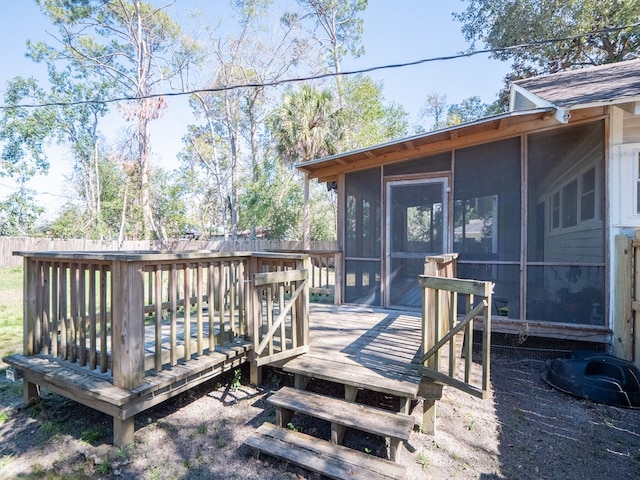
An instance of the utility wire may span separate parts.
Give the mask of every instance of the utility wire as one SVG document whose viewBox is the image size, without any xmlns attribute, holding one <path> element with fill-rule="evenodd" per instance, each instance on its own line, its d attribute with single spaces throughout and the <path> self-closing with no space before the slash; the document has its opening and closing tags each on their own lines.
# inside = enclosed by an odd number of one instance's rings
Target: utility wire
<svg viewBox="0 0 640 480">
<path fill-rule="evenodd" d="M 195 89 L 187 91 L 158 93 L 141 96 L 118 97 L 100 100 L 93 100 L 89 99 L 64 102 L 49 102 L 34 104 L 0 105 L 0 110 L 4 110 L 20 108 L 32 108 L 66 106 L 75 106 L 89 104 L 103 104 L 132 101 L 164 97 L 176 97 L 201 93 L 217 93 L 246 88 L 260 88 L 280 86 L 286 84 L 318 80 L 340 76 L 348 76 L 384 70 L 401 68 L 419 65 L 427 63 L 452 60 L 490 53 L 495 54 L 544 45 L 564 42 L 591 36 L 615 32 L 631 28 L 640 27 L 640 22 L 617 27 L 612 27 L 566 37 L 540 40 L 511 46 L 470 51 L 456 54 L 429 58 L 408 62 L 391 64 L 341 72 L 329 72 L 312 76 L 296 77 L 268 82 L 260 82 L 228 85 L 217 87 Z"/>
</svg>

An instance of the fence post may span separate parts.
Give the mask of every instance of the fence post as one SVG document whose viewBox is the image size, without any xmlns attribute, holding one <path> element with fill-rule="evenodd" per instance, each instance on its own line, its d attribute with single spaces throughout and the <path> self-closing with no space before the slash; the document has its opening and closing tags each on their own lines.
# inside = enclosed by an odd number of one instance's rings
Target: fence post
<svg viewBox="0 0 640 480">
<path fill-rule="evenodd" d="M 141 263 L 125 261 L 113 261 L 112 268 L 112 368 L 114 385 L 123 389 L 130 390 L 140 385 L 144 377 L 144 270 Z M 134 441 L 134 416 L 124 419 L 113 416 L 114 434 L 114 444 L 118 446 L 126 445 Z"/>
<path fill-rule="evenodd" d="M 41 313 L 37 311 L 37 299 L 39 295 L 39 286 L 40 272 L 39 263 L 36 259 L 25 256 L 23 260 L 23 353 L 26 357 L 38 353 L 36 350 L 36 325 L 39 321 Z M 35 403 L 39 400 L 39 389 L 38 385 L 24 380 L 23 385 L 23 400 L 26 406 Z"/>
<path fill-rule="evenodd" d="M 257 365 L 257 349 L 260 343 L 260 327 L 261 301 L 258 289 L 256 287 L 254 281 L 255 275 L 258 271 L 258 259 L 253 254 L 248 258 L 245 285 L 246 292 L 245 296 L 247 308 L 246 317 L 248 339 L 253 343 L 253 348 L 249 354 L 250 372 L 250 383 L 254 385 L 260 385 L 262 382 L 262 368 Z"/>
<path fill-rule="evenodd" d="M 299 344 L 294 346 L 294 348 L 302 346 L 309 346 L 310 342 L 309 331 L 309 277 L 308 274 L 305 280 L 304 279 L 305 285 L 304 289 L 297 301 L 295 307 L 297 310 L 296 314 L 297 324 L 297 337 Z M 298 266 L 297 268 L 311 272 L 311 260 L 309 256 L 306 256 Z"/>
<path fill-rule="evenodd" d="M 342 284 L 343 286 L 343 259 L 342 252 L 336 251 L 334 254 L 334 305 L 342 305 L 343 301 Z"/>
<path fill-rule="evenodd" d="M 449 329 L 449 315 L 452 308 L 452 299 L 448 292 L 436 291 L 432 289 L 425 289 L 423 296 L 423 303 L 422 322 L 423 336 L 422 343 L 424 350 L 421 354 L 425 353 L 439 341 L 441 333 Z M 442 397 L 442 385 L 422 380 L 420 389 L 423 397 L 423 415 L 422 424 L 423 432 L 429 434 L 435 434 L 436 428 L 436 402 Z M 425 275 L 454 278 L 457 254 L 447 254 L 433 257 L 425 257 L 424 271 Z M 439 371 L 439 352 L 428 360 L 428 367 Z"/>
<path fill-rule="evenodd" d="M 633 275 L 632 270 L 632 262 L 634 255 L 634 249 L 632 243 L 632 239 L 622 235 L 615 236 L 615 257 L 614 302 L 614 354 L 618 357 L 632 361 L 633 359 L 633 343 L 632 290 Z"/>
</svg>

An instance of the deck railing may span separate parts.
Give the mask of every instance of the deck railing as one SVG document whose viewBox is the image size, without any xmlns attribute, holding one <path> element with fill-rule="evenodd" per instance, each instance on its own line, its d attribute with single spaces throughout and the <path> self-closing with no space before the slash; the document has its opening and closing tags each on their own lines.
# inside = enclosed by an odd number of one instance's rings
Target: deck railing
<svg viewBox="0 0 640 480">
<path fill-rule="evenodd" d="M 418 278 L 423 291 L 423 306 L 422 321 L 423 325 L 422 356 L 420 360 L 423 375 L 437 382 L 450 385 L 480 398 L 485 398 L 490 390 L 491 299 L 493 284 L 488 282 L 424 275 Z M 481 378 L 474 378 L 472 374 L 474 321 L 483 321 L 481 361 L 482 369 Z M 464 370 L 458 373 L 457 366 L 462 347 L 464 347 Z M 442 365 L 442 359 L 445 355 L 448 359 L 448 365 Z"/>
<path fill-rule="evenodd" d="M 259 273 L 254 276 L 252 292 L 253 296 L 250 309 L 253 326 L 254 349 L 253 354 L 254 366 L 258 367 L 287 359 L 293 356 L 307 352 L 309 348 L 309 300 L 308 269 L 301 270 L 289 270 Z M 257 368 L 252 371 L 252 383 L 260 383 L 260 372 Z"/>
<path fill-rule="evenodd" d="M 341 271 L 342 267 L 342 252 L 338 250 L 287 250 L 286 253 L 301 254 L 308 255 L 310 260 L 308 276 L 309 286 L 309 293 L 316 296 L 316 300 L 322 302 L 329 300 L 335 305 L 342 305 L 342 275 Z"/>
<path fill-rule="evenodd" d="M 139 387 L 148 371 L 167 369 L 213 350 L 218 345 L 241 339 L 259 343 L 262 338 L 252 339 L 255 329 L 248 312 L 248 298 L 255 298 L 251 292 L 254 275 L 290 270 L 303 270 L 307 256 L 302 255 L 267 253 L 263 254 L 241 253 L 227 255 L 201 251 L 176 253 L 130 252 L 20 252 L 24 259 L 24 355 L 41 354 L 112 376 L 114 385 L 127 389 Z"/>
</svg>

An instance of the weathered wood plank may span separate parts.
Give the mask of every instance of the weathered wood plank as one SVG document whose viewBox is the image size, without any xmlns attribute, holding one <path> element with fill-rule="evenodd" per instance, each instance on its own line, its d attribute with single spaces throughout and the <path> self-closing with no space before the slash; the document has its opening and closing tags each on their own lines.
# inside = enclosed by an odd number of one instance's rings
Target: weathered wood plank
<svg viewBox="0 0 640 480">
<path fill-rule="evenodd" d="M 286 460 L 311 470 L 319 472 L 328 477 L 338 480 L 350 479 L 355 480 L 399 480 L 405 478 L 406 472 L 402 465 L 345 447 L 337 446 L 325 441 L 308 435 L 279 428 L 265 422 L 254 434 L 245 440 L 245 444 L 272 456 Z"/>
<path fill-rule="evenodd" d="M 82 372 L 80 367 L 74 367 L 73 364 L 39 356 L 25 356 L 17 354 L 4 358 L 4 362 L 23 372 L 26 378 L 29 374 L 36 375 L 39 384 L 50 386 L 52 385 L 76 395 L 104 402 L 116 406 L 120 406 L 126 403 L 131 397 L 130 392 L 114 386 L 106 377 L 94 374 L 90 371 Z"/>
<path fill-rule="evenodd" d="M 257 286 L 261 286 L 269 284 L 275 284 L 300 281 L 308 279 L 308 270 L 304 269 L 302 270 L 289 270 L 258 273 L 254 275 L 254 284 Z"/>
<path fill-rule="evenodd" d="M 361 404 L 353 403 L 342 400 L 288 387 L 283 387 L 268 398 L 268 402 L 277 407 L 288 409 L 347 427 L 352 428 L 376 435 L 396 438 L 405 441 L 409 439 L 415 420 L 412 416 L 381 409 Z"/>
<path fill-rule="evenodd" d="M 416 399 L 420 381 L 419 377 L 411 377 L 407 375 L 398 375 L 394 378 L 386 376 L 384 372 L 377 372 L 366 367 L 345 369 L 340 367 L 340 364 L 327 359 L 312 357 L 308 354 L 294 359 L 284 364 L 283 369 L 287 372 L 319 379 L 341 383 L 355 387 L 408 398 Z"/>
<path fill-rule="evenodd" d="M 463 279 L 438 277 L 424 275 L 420 275 L 418 281 L 421 287 L 426 288 L 431 288 L 439 290 L 454 290 L 461 294 L 465 294 L 481 296 L 485 296 L 491 293 L 491 288 L 487 282 Z"/>
<path fill-rule="evenodd" d="M 113 334 L 112 355 L 119 360 L 113 363 L 113 369 L 114 385 L 128 390 L 136 387 L 142 383 L 144 375 L 144 363 L 145 359 L 144 344 L 144 324 L 141 320 L 144 316 L 143 308 L 144 302 L 143 275 L 143 269 L 141 264 L 134 263 L 114 262 L 112 269 L 112 295 L 113 301 L 112 305 L 113 319 L 118 319 L 112 322 Z"/>
<path fill-rule="evenodd" d="M 118 418 L 125 419 L 233 368 L 236 368 L 246 361 L 252 345 L 246 342 L 240 342 L 231 345 L 219 346 L 215 351 L 184 364 L 180 364 L 156 374 L 144 377 L 143 382 L 136 388 L 127 390 L 114 386 L 109 375 L 81 367 L 75 363 L 65 362 L 45 356 L 35 356 L 13 355 L 4 359 L 6 363 L 21 371 L 26 379 L 35 384 L 44 386 L 61 395 Z"/>
</svg>

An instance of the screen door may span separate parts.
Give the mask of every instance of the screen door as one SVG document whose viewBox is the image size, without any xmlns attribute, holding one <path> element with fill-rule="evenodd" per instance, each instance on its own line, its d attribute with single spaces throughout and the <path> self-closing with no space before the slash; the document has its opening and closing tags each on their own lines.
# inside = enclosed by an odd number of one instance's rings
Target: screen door
<svg viewBox="0 0 640 480">
<path fill-rule="evenodd" d="M 422 300 L 422 293 L 418 287 L 417 276 L 423 273 L 425 256 L 445 253 L 447 242 L 447 218 L 448 178 L 433 178 L 425 180 L 393 181 L 387 183 L 386 250 L 387 257 L 386 268 L 386 302 L 388 306 L 420 307 Z"/>
</svg>

